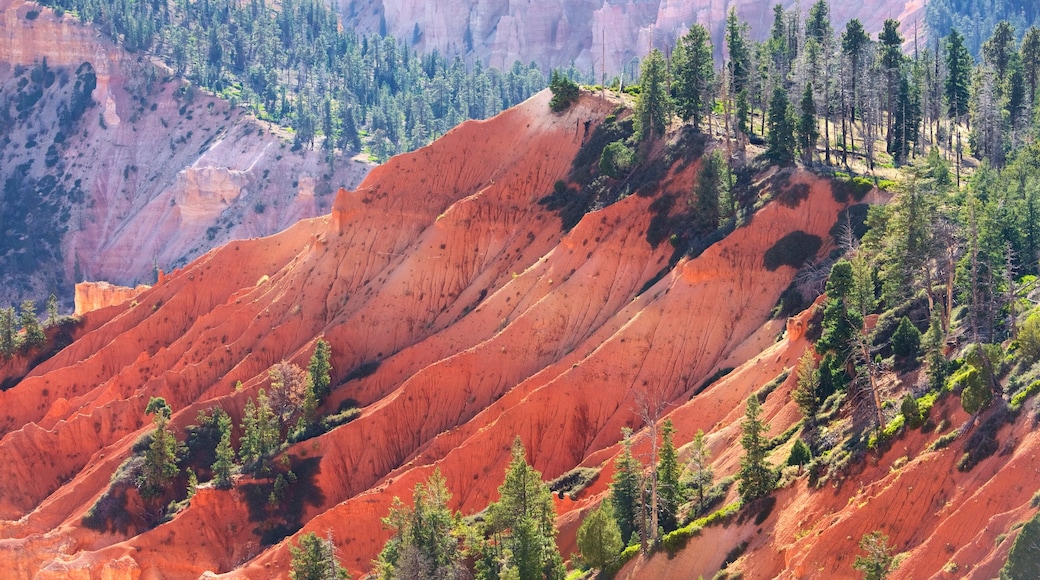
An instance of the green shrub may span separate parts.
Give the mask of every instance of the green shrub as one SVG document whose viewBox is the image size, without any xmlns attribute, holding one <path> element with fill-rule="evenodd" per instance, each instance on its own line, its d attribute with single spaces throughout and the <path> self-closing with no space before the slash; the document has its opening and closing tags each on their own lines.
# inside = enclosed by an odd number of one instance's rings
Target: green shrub
<svg viewBox="0 0 1040 580">
<path fill-rule="evenodd" d="M 917 401 L 909 392 L 902 400 L 900 409 L 901 415 L 904 419 L 906 425 L 911 429 L 916 429 L 922 426 L 925 421 Z"/>
<path fill-rule="evenodd" d="M 1000 572 L 1000 580 L 1015 580 L 1027 578 L 1040 578 L 1040 552 L 1034 548 L 1040 541 L 1040 514 L 1033 516 L 1023 527 L 1011 548 L 1005 565 Z"/>
<path fill-rule="evenodd" d="M 1036 380 L 1025 388 L 1014 394 L 1009 405 L 1013 411 L 1019 410 L 1026 399 L 1040 392 L 1040 380 Z"/>
<path fill-rule="evenodd" d="M 1030 315 L 1022 325 L 1019 331 L 1018 339 L 1019 351 L 1024 359 L 1029 363 L 1033 363 L 1040 359 L 1040 311 Z"/>
<path fill-rule="evenodd" d="M 631 170 L 634 164 L 635 158 L 633 151 L 624 144 L 621 140 L 612 142 L 605 147 L 602 152 L 599 163 L 599 167 L 601 172 L 611 178 L 616 179 L 623 177 Z"/>
<path fill-rule="evenodd" d="M 901 320 L 895 332 L 892 337 L 892 343 L 893 351 L 895 355 L 904 359 L 912 359 L 918 356 L 920 349 L 921 337 L 921 333 L 905 315 Z"/>
<path fill-rule="evenodd" d="M 787 465 L 792 466 L 803 466 L 811 460 L 811 452 L 808 446 L 800 439 L 795 441 L 787 461 Z"/>
<path fill-rule="evenodd" d="M 579 96 L 579 86 L 557 70 L 553 70 L 549 87 L 553 95 L 550 104 L 550 108 L 555 112 L 560 112 L 567 109 Z"/>
</svg>

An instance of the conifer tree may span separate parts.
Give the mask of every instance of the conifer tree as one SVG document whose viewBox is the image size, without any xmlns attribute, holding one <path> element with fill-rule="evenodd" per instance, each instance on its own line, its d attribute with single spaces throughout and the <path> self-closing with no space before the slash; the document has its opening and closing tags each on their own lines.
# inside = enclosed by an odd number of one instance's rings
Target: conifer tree
<svg viewBox="0 0 1040 580">
<path fill-rule="evenodd" d="M 747 37 L 748 29 L 747 23 L 739 20 L 735 6 L 730 8 L 726 21 L 725 34 L 728 57 L 727 65 L 729 74 L 731 98 L 748 88 L 750 80 L 752 66 L 751 51 Z"/>
<path fill-rule="evenodd" d="M 231 443 L 231 432 L 232 422 L 230 416 L 226 413 L 222 412 L 217 415 L 217 425 L 220 436 L 215 452 L 215 461 L 212 466 L 214 481 L 217 488 L 229 488 L 232 482 L 231 473 L 235 465 L 235 453 Z"/>
<path fill-rule="evenodd" d="M 761 420 L 761 406 L 756 395 L 752 394 L 747 401 L 745 417 L 741 424 L 742 433 L 741 444 L 744 450 L 744 455 L 741 459 L 741 466 L 738 474 L 739 484 L 739 491 L 742 501 L 746 504 L 767 495 L 773 490 L 776 480 L 776 474 L 768 464 L 766 460 L 768 439 L 765 434 L 769 427 Z"/>
<path fill-rule="evenodd" d="M 27 350 L 41 346 L 46 342 L 46 336 L 37 318 L 35 308 L 35 302 L 31 300 L 26 300 L 22 302 L 20 309 L 20 321 L 24 334 L 22 342 L 22 347 Z"/>
<path fill-rule="evenodd" d="M 688 483 L 690 488 L 696 495 L 695 513 L 700 513 L 704 508 L 705 496 L 712 487 L 714 479 L 714 473 L 711 463 L 711 452 L 706 443 L 704 431 L 699 429 L 690 445 L 690 458 L 687 465 L 689 476 Z"/>
<path fill-rule="evenodd" d="M 672 69 L 675 79 L 672 87 L 678 114 L 683 121 L 691 122 L 695 131 L 700 129 L 700 120 L 703 115 L 710 112 L 715 78 L 710 34 L 702 24 L 694 24 L 685 35 L 678 40 L 672 56 Z"/>
<path fill-rule="evenodd" d="M 382 580 L 433 580 L 461 578 L 464 571 L 463 555 L 460 549 L 461 523 L 459 515 L 452 513 L 448 506 L 451 496 L 444 478 L 438 469 L 423 483 L 417 483 L 414 489 L 412 507 L 407 507 L 395 496 L 390 513 L 383 521 L 384 526 L 393 532 L 377 559 L 379 576 Z"/>
<path fill-rule="evenodd" d="M 270 405 L 269 399 L 264 389 L 260 389 L 255 405 L 252 399 L 248 400 L 243 413 L 242 426 L 243 433 L 240 445 L 239 455 L 244 465 L 253 465 L 263 472 L 267 467 L 265 461 L 277 448 L 280 444 L 279 430 L 277 418 Z"/>
<path fill-rule="evenodd" d="M 147 500 L 153 499 L 162 495 L 179 472 L 177 465 L 177 442 L 174 436 L 167 428 L 167 423 L 171 416 L 171 409 L 163 397 L 151 397 L 144 413 L 152 415 L 155 428 L 152 433 L 152 438 L 144 457 L 137 483 L 141 496 Z"/>
<path fill-rule="evenodd" d="M 833 34 L 827 0 L 817 0 L 810 9 L 808 18 L 806 22 L 806 37 L 814 39 L 820 47 L 828 44 Z"/>
<path fill-rule="evenodd" d="M 632 453 L 631 430 L 626 428 L 622 430 L 623 442 L 623 450 L 621 456 L 615 460 L 615 471 L 610 487 L 611 492 L 610 497 L 623 541 L 627 544 L 631 543 L 634 536 L 641 526 L 639 520 L 642 516 L 640 495 L 642 466 Z"/>
<path fill-rule="evenodd" d="M 720 220 L 720 199 L 723 194 L 725 166 L 725 159 L 720 151 L 716 149 L 703 158 L 702 166 L 695 184 L 696 207 L 695 220 L 698 231 L 705 233 L 712 232 L 719 228 Z"/>
<path fill-rule="evenodd" d="M 16 346 L 15 341 L 15 313 L 13 308 L 0 308 L 0 353 L 3 357 L 8 358 L 13 354 Z"/>
<path fill-rule="evenodd" d="M 1033 25 L 1027 31 L 1022 41 L 1020 55 L 1025 83 L 1028 89 L 1027 109 L 1031 111 L 1037 106 L 1037 90 L 1040 83 L 1040 29 Z"/>
<path fill-rule="evenodd" d="M 971 71 L 973 60 L 964 43 L 964 39 L 956 30 L 952 30 L 945 42 L 945 59 L 947 75 L 945 86 L 945 94 L 948 105 L 948 113 L 951 118 L 960 119 L 968 113 L 970 92 L 969 91 Z"/>
<path fill-rule="evenodd" d="M 902 48 L 903 39 L 898 30 L 900 23 L 893 19 L 887 19 L 884 23 L 883 30 L 878 36 L 880 55 L 880 63 L 884 72 L 886 88 L 885 92 L 887 117 L 886 134 L 886 142 L 889 153 L 893 151 L 894 128 L 897 105 L 896 96 L 899 92 L 900 81 L 906 79 L 900 75 L 904 59 Z"/>
<path fill-rule="evenodd" d="M 774 89 L 769 110 L 769 129 L 767 154 L 774 163 L 783 166 L 793 164 L 795 157 L 796 141 L 794 133 L 795 125 L 787 93 L 782 86 L 778 86 Z"/>
<path fill-rule="evenodd" d="M 577 532 L 577 544 L 583 561 L 593 568 L 602 570 L 612 563 L 618 556 L 624 547 L 611 502 L 603 501 L 598 508 L 590 513 L 582 523 Z"/>
<path fill-rule="evenodd" d="M 46 306 L 48 317 L 46 323 L 48 327 L 56 326 L 58 319 L 59 313 L 58 298 L 52 293 L 48 298 Z"/>
<path fill-rule="evenodd" d="M 642 63 L 641 67 L 640 90 L 635 109 L 635 119 L 636 133 L 639 139 L 643 140 L 662 137 L 665 133 L 674 108 L 667 86 L 667 64 L 663 55 L 659 50 L 654 49 Z"/>
<path fill-rule="evenodd" d="M 504 558 L 505 564 L 498 574 L 515 574 L 519 580 L 562 580 L 565 574 L 563 561 L 555 542 L 555 509 L 549 489 L 541 479 L 541 474 L 526 462 L 524 448 L 518 436 L 513 445 L 512 459 L 508 467 L 505 480 L 499 489 L 500 499 L 488 507 L 487 530 L 503 539 L 501 548 L 508 549 L 512 558 Z"/>
<path fill-rule="evenodd" d="M 797 128 L 799 148 L 802 152 L 803 163 L 810 166 L 813 161 L 813 155 L 819 136 L 816 118 L 816 109 L 812 82 L 807 82 L 805 88 L 800 105 L 800 115 Z"/>
<path fill-rule="evenodd" d="M 331 392 L 331 345 L 323 339 L 319 339 L 316 344 L 315 350 L 309 363 L 308 370 L 315 400 L 319 404 L 323 403 Z"/>
<path fill-rule="evenodd" d="M 313 531 L 301 536 L 296 546 L 290 545 L 291 562 L 289 576 L 291 580 L 343 580 L 351 578 L 346 569 L 341 566 L 335 555 L 335 546 L 331 538 L 320 538 Z"/>
<path fill-rule="evenodd" d="M 665 419 L 662 428 L 662 442 L 659 454 L 659 459 L 657 467 L 659 524 L 667 533 L 677 528 L 678 522 L 678 512 L 683 500 L 679 477 L 681 472 L 678 462 L 678 457 L 673 438 L 675 431 L 671 419 Z"/>
<path fill-rule="evenodd" d="M 812 349 L 807 349 L 799 360 L 796 370 L 797 383 L 795 388 L 792 392 L 792 398 L 799 407 L 808 424 L 812 424 L 820 407 L 821 402 L 819 398 L 820 376 Z"/>
</svg>

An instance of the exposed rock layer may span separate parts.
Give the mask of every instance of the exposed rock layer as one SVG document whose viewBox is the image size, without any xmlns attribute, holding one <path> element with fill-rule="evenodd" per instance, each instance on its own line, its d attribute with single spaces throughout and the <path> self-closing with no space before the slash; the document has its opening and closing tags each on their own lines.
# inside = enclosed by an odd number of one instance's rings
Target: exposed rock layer
<svg viewBox="0 0 1040 580">
<path fill-rule="evenodd" d="M 534 61 L 545 67 L 567 67 L 572 65 L 585 72 L 616 74 L 647 53 L 650 45 L 668 50 L 693 23 L 701 23 L 711 31 L 718 58 L 722 53 L 724 20 L 730 8 L 736 8 L 741 18 L 750 23 L 753 36 L 760 39 L 768 35 L 772 20 L 773 0 L 583 0 L 563 2 L 544 0 L 477 0 L 445 3 L 434 0 L 338 0 L 342 15 L 354 25 L 371 32 L 385 30 L 399 38 L 412 39 L 418 50 L 467 55 L 499 68 L 508 68 L 517 60 L 526 63 Z M 922 24 L 925 0 L 868 0 L 861 2 L 831 2 L 833 20 L 836 28 L 853 18 L 859 18 L 871 34 L 878 32 L 886 18 L 895 18 L 903 23 L 904 36 L 912 39 L 915 23 Z M 795 0 L 782 0 L 785 9 L 796 5 Z M 801 9 L 807 11 L 811 2 L 801 2 Z"/>
<path fill-rule="evenodd" d="M 51 10 L 20 0 L 0 0 L 0 81 L 13 122 L 0 130 L 1 180 L 16 177 L 21 186 L 8 193 L 7 204 L 25 203 L 40 183 L 55 183 L 50 228 L 59 232 L 60 251 L 27 261 L 4 255 L 0 244 L 0 305 L 54 292 L 70 303 L 74 281 L 103 280 L 124 285 L 154 282 L 154 268 L 174 269 L 227 240 L 269 235 L 303 218 L 329 211 L 336 188 L 357 185 L 372 165 L 337 156 L 331 166 L 320 151 L 291 151 L 291 145 L 246 113 L 174 79 L 168 70 L 136 55 L 130 55 L 70 17 L 57 18 Z M 72 123 L 63 115 L 82 63 L 89 63 L 97 82 L 91 96 L 94 104 Z M 37 85 L 28 82 L 44 60 L 56 79 L 40 88 L 41 95 L 28 111 L 16 111 L 15 105 Z"/>
</svg>

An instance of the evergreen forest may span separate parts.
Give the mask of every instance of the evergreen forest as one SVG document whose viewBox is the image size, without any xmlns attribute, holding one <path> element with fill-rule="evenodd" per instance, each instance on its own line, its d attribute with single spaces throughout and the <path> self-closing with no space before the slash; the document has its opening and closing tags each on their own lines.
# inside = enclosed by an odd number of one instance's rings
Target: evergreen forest
<svg viewBox="0 0 1040 580">
<path fill-rule="evenodd" d="M 478 61 L 469 67 L 460 57 L 450 59 L 436 52 L 422 56 L 409 48 L 420 38 L 398 39 L 388 35 L 361 36 L 341 25 L 335 12 L 320 0 L 289 0 L 273 5 L 261 0 L 238 2 L 227 0 L 44 0 L 60 14 L 68 12 L 94 25 L 129 51 L 155 55 L 192 82 L 235 103 L 249 107 L 259 118 L 284 125 L 293 131 L 296 145 L 359 152 L 366 137 L 370 155 L 381 162 L 397 153 L 419 148 L 466 119 L 484 119 L 520 102 L 546 86 L 546 77 L 536 65 L 517 62 L 507 72 L 483 67 Z"/>
</svg>

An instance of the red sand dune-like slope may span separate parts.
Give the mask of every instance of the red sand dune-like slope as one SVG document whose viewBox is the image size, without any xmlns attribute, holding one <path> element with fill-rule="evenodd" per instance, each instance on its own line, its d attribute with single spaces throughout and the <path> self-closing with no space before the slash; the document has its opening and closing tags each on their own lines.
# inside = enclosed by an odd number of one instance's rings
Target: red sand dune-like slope
<svg viewBox="0 0 1040 580">
<path fill-rule="evenodd" d="M 547 92 L 489 121 L 465 123 L 430 147 L 402 156 L 373 171 L 356 192 L 341 191 L 330 216 L 304 221 L 274 237 L 237 242 L 215 249 L 127 303 L 88 313 L 76 341 L 0 396 L 0 456 L 9 459 L 0 476 L 0 566 L 16 577 L 196 578 L 204 572 L 251 578 L 285 577 L 290 540 L 264 545 L 263 524 L 250 514 L 248 477 L 226 492 L 206 486 L 169 522 L 147 530 L 133 521 L 126 529 L 99 533 L 81 522 L 139 436 L 151 429 L 142 412 L 150 396 L 164 396 L 174 410 L 173 426 L 180 434 L 201 410 L 220 405 L 238 421 L 246 400 L 268 384 L 267 369 L 283 358 L 305 365 L 319 336 L 332 343 L 335 390 L 325 412 L 350 398 L 363 409 L 359 419 L 289 448 L 286 454 L 302 465 L 307 493 L 298 515 L 302 530 L 333 534 L 345 564 L 355 573 L 366 571 L 387 537 L 380 524 L 393 496 L 409 497 L 412 487 L 439 467 L 449 483 L 455 508 L 473 514 L 496 498 L 513 437 L 521 435 L 534 465 L 549 480 L 579 465 L 607 468 L 579 501 L 559 501 L 562 546 L 572 545 L 576 516 L 606 487 L 622 426 L 641 426 L 633 410 L 639 395 L 667 401 L 683 444 L 700 428 L 712 433 L 720 474 L 736 468 L 732 447 L 745 396 L 794 363 L 805 344 L 798 331 L 775 344 L 781 324 L 766 323 L 772 307 L 795 273 L 790 266 L 766 269 L 763 254 L 785 236 L 797 230 L 826 239 L 841 207 L 825 181 L 796 172 L 790 182 L 808 192 L 804 199 L 765 205 L 750 222 L 694 259 L 684 259 L 646 290 L 640 292 L 667 264 L 673 248 L 646 242 L 654 196 L 633 195 L 586 216 L 570 232 L 562 233 L 558 216 L 536 203 L 567 175 L 582 142 L 581 122 L 602 120 L 616 105 L 587 94 L 564 115 L 550 114 Z M 653 193 L 691 191 L 697 163 L 673 169 Z M 779 424 L 798 420 L 781 387 L 766 406 Z M 696 396 L 690 396 L 717 368 L 745 364 L 740 370 Z M 133 496 L 129 511 L 143 509 Z"/>
</svg>

